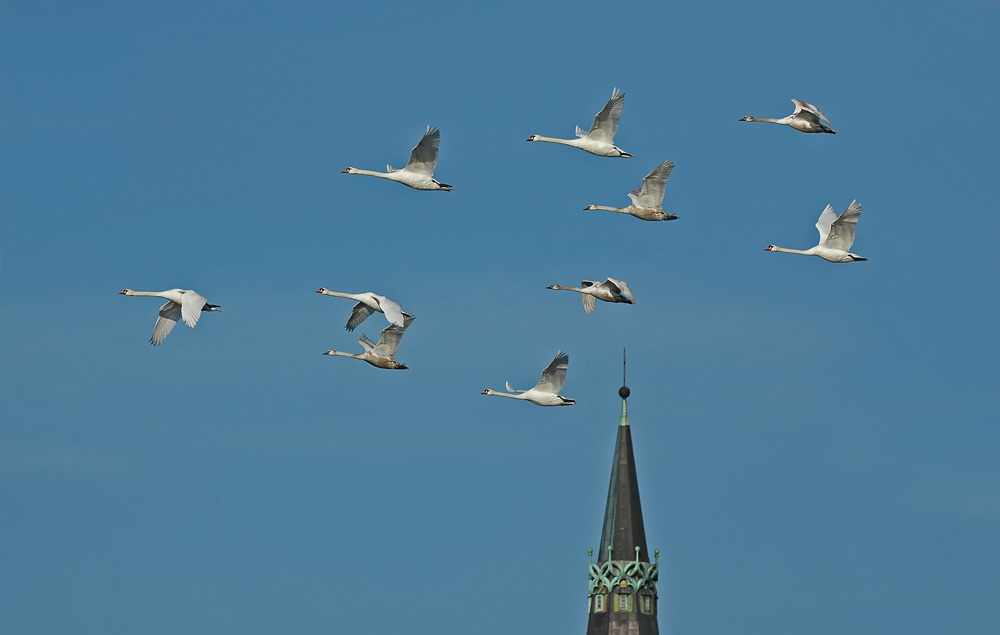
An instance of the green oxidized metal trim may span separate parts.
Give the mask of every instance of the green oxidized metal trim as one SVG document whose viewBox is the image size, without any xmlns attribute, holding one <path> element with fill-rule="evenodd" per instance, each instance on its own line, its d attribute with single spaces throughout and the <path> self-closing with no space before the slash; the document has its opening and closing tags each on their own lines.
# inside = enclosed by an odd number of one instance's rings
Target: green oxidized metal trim
<svg viewBox="0 0 1000 635">
<path fill-rule="evenodd" d="M 627 411 L 626 399 L 623 399 L 622 413 L 620 419 L 620 426 L 629 426 L 629 421 Z"/>
<path fill-rule="evenodd" d="M 589 596 L 593 596 L 603 583 L 606 589 L 611 590 L 618 587 L 623 580 L 634 593 L 644 589 L 658 590 L 658 558 L 659 550 L 655 550 L 656 562 L 652 563 L 646 563 L 639 560 L 637 555 L 635 561 L 616 561 L 609 558 L 605 563 L 593 563 L 592 558 L 592 550 L 588 550 L 590 557 L 589 570 Z"/>
</svg>

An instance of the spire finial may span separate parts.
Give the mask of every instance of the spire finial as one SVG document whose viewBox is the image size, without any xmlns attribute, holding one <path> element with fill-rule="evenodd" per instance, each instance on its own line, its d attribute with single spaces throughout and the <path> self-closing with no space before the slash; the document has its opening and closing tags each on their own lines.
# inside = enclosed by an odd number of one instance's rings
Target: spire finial
<svg viewBox="0 0 1000 635">
<path fill-rule="evenodd" d="M 627 349 L 623 348 L 623 384 L 619 391 L 619 396 L 624 400 L 628 398 L 630 394 L 630 390 L 628 388 L 626 384 L 626 350 Z"/>
<path fill-rule="evenodd" d="M 626 371 L 626 352 L 623 347 L 623 384 L 618 393 L 622 400 L 622 412 L 619 424 L 621 426 L 629 426 L 629 421 L 627 413 L 627 399 L 630 394 L 629 388 L 625 385 Z"/>
</svg>

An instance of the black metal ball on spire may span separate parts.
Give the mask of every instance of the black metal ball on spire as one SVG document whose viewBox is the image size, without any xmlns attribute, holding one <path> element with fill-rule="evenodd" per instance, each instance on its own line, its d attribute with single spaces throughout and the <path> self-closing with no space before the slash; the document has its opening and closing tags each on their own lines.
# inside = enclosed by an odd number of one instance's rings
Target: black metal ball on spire
<svg viewBox="0 0 1000 635">
<path fill-rule="evenodd" d="M 623 347 L 623 384 L 618 393 L 621 398 L 625 400 L 629 397 L 630 391 L 626 384 L 626 351 Z"/>
</svg>

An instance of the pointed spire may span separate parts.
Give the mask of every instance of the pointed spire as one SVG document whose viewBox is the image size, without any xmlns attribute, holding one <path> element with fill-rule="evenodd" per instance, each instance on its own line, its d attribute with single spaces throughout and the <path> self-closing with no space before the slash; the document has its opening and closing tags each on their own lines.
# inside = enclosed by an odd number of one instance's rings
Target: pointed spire
<svg viewBox="0 0 1000 635">
<path fill-rule="evenodd" d="M 623 385 L 618 391 L 623 403 L 613 461 L 604 524 L 598 558 L 601 563 L 610 560 L 625 561 L 634 559 L 638 548 L 638 555 L 643 561 L 649 562 L 644 530 L 627 407 L 627 401 L 630 391 L 624 383 L 625 354 L 623 349 Z M 608 551 L 611 547 L 610 557 Z"/>
<path fill-rule="evenodd" d="M 625 355 L 623 350 L 623 384 L 618 393 L 622 401 L 622 411 L 617 431 L 608 495 L 600 546 L 595 564 L 592 551 L 588 552 L 589 560 L 589 611 L 587 635 L 658 635 L 658 550 L 655 563 L 650 562 L 646 544 L 627 406 L 630 391 L 625 382 Z"/>
</svg>

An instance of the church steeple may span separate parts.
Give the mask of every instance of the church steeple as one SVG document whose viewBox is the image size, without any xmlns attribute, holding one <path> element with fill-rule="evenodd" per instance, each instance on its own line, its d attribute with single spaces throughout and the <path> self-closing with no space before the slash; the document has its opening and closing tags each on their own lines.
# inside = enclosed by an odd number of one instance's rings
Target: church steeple
<svg viewBox="0 0 1000 635">
<path fill-rule="evenodd" d="M 600 547 L 595 564 L 591 553 L 587 635 L 658 635 L 657 610 L 658 566 L 658 549 L 655 553 L 656 562 L 650 562 L 646 543 L 627 406 L 630 391 L 624 384 L 618 391 L 622 401 L 622 413 L 619 421 Z"/>
</svg>

